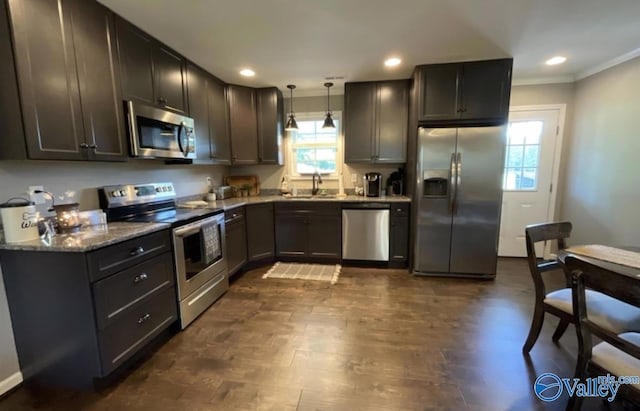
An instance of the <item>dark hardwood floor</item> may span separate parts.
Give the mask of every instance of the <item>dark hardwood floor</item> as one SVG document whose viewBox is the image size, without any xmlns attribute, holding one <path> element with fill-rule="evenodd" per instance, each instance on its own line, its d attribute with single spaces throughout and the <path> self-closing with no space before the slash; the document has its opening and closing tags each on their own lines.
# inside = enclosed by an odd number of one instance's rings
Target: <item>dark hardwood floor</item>
<svg viewBox="0 0 640 411">
<path fill-rule="evenodd" d="M 344 268 L 337 284 L 295 280 L 261 279 L 268 267 L 247 272 L 232 283 L 230 291 L 186 330 L 175 335 L 117 383 L 100 393 L 84 393 L 21 387 L 0 401 L 0 410 L 377 410 L 451 410 L 455 411 L 540 410 L 562 410 L 567 402 L 566 393 L 554 403 L 543 403 L 533 395 L 532 384 L 539 373 L 553 372 L 562 377 L 572 377 L 575 363 L 576 341 L 574 328 L 570 328 L 557 346 L 550 340 L 557 320 L 549 315 L 538 341 L 528 357 L 522 355 L 521 348 L 529 328 L 533 302 L 533 285 L 524 259 L 500 259 L 496 281 L 412 277 L 404 270 Z M 584 410 L 620 410 L 621 404 L 607 405 L 601 400 L 585 401 Z"/>
</svg>

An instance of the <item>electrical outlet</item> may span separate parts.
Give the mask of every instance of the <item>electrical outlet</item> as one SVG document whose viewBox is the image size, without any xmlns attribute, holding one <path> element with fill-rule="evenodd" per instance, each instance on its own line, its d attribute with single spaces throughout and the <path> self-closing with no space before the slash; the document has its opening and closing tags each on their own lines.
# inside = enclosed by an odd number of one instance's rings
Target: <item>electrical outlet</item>
<svg viewBox="0 0 640 411">
<path fill-rule="evenodd" d="M 356 184 L 357 182 L 357 175 L 356 173 L 352 173 L 351 176 L 351 183 Z"/>
<path fill-rule="evenodd" d="M 32 201 L 36 204 L 45 204 L 46 201 L 44 193 L 35 193 L 35 191 L 42 191 L 44 190 L 43 186 L 29 186 L 28 189 L 28 193 L 31 201 Z"/>
</svg>

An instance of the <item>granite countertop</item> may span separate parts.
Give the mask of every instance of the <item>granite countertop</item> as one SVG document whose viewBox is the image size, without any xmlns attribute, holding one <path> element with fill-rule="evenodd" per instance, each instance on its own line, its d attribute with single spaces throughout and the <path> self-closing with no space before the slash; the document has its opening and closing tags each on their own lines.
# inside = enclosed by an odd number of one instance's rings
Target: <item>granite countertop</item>
<svg viewBox="0 0 640 411">
<path fill-rule="evenodd" d="M 318 195 L 311 198 L 299 197 L 285 197 L 278 195 L 272 195 L 270 196 L 240 197 L 232 198 L 210 202 L 207 208 L 214 209 L 222 209 L 226 211 L 238 207 L 250 204 L 256 204 L 273 202 L 312 201 L 347 202 L 411 202 L 410 197 L 404 196 L 367 197 L 353 195 L 349 195 L 343 198 L 338 198 L 334 196 L 324 196 Z"/>
<path fill-rule="evenodd" d="M 112 222 L 105 226 L 99 226 L 83 227 L 80 232 L 69 234 L 58 234 L 49 240 L 41 239 L 17 243 L 6 243 L 0 242 L 0 250 L 43 251 L 86 252 L 165 229 L 169 229 L 171 225 L 167 223 Z M 244 205 L 277 202 L 290 202 L 295 201 L 314 202 L 318 201 L 341 202 L 410 202 L 411 198 L 404 196 L 368 197 L 350 195 L 343 198 L 337 198 L 333 196 L 315 196 L 311 198 L 293 197 L 288 198 L 278 195 L 232 198 L 211 202 L 206 206 L 193 209 L 195 214 L 207 215 L 222 210 L 227 211 Z"/>
<path fill-rule="evenodd" d="M 94 226 L 83 228 L 80 232 L 68 234 L 58 234 L 48 241 L 44 239 L 39 239 L 30 241 L 15 243 L 0 243 L 0 250 L 39 251 L 48 251 L 55 252 L 59 251 L 70 252 L 86 252 L 107 246 L 137 237 L 170 228 L 170 224 L 160 223 L 113 222 L 103 226 Z"/>
</svg>

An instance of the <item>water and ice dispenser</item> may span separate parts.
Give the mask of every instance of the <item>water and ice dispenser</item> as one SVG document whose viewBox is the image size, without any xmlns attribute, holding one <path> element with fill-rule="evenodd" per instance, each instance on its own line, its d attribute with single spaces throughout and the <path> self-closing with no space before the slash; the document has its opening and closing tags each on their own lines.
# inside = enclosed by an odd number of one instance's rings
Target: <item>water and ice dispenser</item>
<svg viewBox="0 0 640 411">
<path fill-rule="evenodd" d="M 448 169 L 432 169 L 423 171 L 423 197 L 447 197 L 449 193 L 449 184 L 450 182 Z"/>
</svg>

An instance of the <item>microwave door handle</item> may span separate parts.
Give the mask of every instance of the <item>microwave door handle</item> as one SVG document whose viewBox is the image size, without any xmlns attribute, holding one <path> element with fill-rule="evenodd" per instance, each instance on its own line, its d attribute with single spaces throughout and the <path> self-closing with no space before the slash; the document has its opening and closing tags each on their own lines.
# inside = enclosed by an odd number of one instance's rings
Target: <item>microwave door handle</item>
<svg viewBox="0 0 640 411">
<path fill-rule="evenodd" d="M 183 132 L 186 132 L 186 124 L 182 121 L 179 126 L 177 137 L 178 143 L 179 148 L 182 154 L 186 157 L 186 152 L 185 150 L 189 147 L 183 147 L 182 140 L 182 136 Z M 188 139 L 187 141 L 187 146 L 188 144 Z"/>
</svg>

